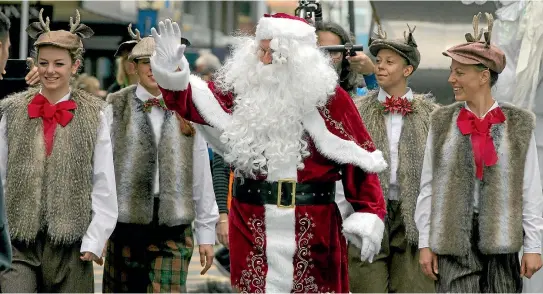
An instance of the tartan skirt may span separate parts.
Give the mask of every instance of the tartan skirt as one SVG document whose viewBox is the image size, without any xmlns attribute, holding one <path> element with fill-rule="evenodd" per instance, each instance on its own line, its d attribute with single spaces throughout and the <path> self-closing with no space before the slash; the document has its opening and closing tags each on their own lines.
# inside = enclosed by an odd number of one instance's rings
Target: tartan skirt
<svg viewBox="0 0 543 294">
<path fill-rule="evenodd" d="M 162 292 L 177 293 L 186 293 L 186 283 L 189 263 L 193 253 L 194 244 L 191 225 L 187 225 L 157 230 L 155 227 L 129 224 L 118 224 L 108 242 L 103 275 L 103 293 L 158 293 Z M 162 232 L 157 235 L 157 231 Z"/>
</svg>

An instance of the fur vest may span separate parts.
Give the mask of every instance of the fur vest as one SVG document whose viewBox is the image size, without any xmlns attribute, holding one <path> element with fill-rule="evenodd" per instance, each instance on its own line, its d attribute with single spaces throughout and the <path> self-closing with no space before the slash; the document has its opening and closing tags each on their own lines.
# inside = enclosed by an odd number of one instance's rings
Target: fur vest
<svg viewBox="0 0 543 294">
<path fill-rule="evenodd" d="M 81 240 L 90 224 L 92 216 L 92 203 L 91 199 L 93 172 L 93 156 L 101 119 L 100 113 L 106 103 L 85 91 L 73 90 L 70 97 L 77 103 L 77 109 L 73 110 L 74 117 L 66 127 L 57 124 L 52 154 L 46 157 L 42 118 L 28 119 L 27 106 L 37 93 L 37 88 L 11 95 L 1 102 L 2 115 L 6 116 L 8 152 L 6 190 L 6 200 L 9 226 L 12 239 L 29 243 L 33 242 L 40 231 L 45 231 L 53 243 L 63 245 L 72 244 Z"/>
<path fill-rule="evenodd" d="M 192 198 L 193 180 L 193 173 L 192 169 L 194 136 L 186 136 L 180 132 L 180 121 L 172 111 L 165 111 L 164 122 L 162 126 L 160 143 L 155 145 L 155 137 L 149 116 L 143 110 L 143 103 L 135 94 L 137 85 L 132 85 L 108 96 L 106 101 L 111 104 L 113 112 L 113 122 L 112 127 L 114 146 L 114 160 L 116 176 L 118 205 L 119 211 L 118 221 L 123 223 L 148 224 L 152 222 L 154 207 L 154 196 L 153 185 L 155 181 L 157 158 L 158 153 L 160 199 L 158 211 L 159 225 L 174 226 L 191 223 L 195 217 L 194 202 Z"/>
<path fill-rule="evenodd" d="M 426 142 L 430 121 L 430 114 L 436 107 L 432 95 L 413 94 L 412 106 L 413 112 L 403 117 L 403 122 L 398 149 L 399 160 L 397 172 L 397 179 L 400 192 L 400 205 L 402 220 L 406 229 L 406 238 L 410 244 L 418 245 L 418 232 L 414 219 L 416 204 L 420 188 L 420 179 Z M 355 103 L 366 127 L 377 149 L 381 150 L 386 161 L 390 163 L 390 148 L 388 140 L 386 122 L 381 102 L 377 99 L 379 90 L 373 90 L 365 96 L 355 98 Z M 390 167 L 379 174 L 380 183 L 384 196 L 388 198 L 391 171 Z"/>
<path fill-rule="evenodd" d="M 535 116 L 529 112 L 505 103 L 499 103 L 506 118 L 505 123 L 492 125 L 490 132 L 498 155 L 498 164 L 489 167 L 484 166 L 482 182 L 475 177 L 475 165 L 470 137 L 461 134 L 456 123 L 460 111 L 465 105 L 461 102 L 440 108 L 433 113 L 431 119 L 431 128 L 433 155 L 432 207 L 431 214 L 430 247 L 436 254 L 462 256 L 468 254 L 471 244 L 472 233 L 479 234 L 479 242 L 478 247 L 483 254 L 502 254 L 518 252 L 523 244 L 523 229 L 522 225 L 524 168 L 529 144 L 535 125 Z M 479 232 L 472 232 L 473 225 L 473 200 L 476 180 L 479 182 Z"/>
</svg>

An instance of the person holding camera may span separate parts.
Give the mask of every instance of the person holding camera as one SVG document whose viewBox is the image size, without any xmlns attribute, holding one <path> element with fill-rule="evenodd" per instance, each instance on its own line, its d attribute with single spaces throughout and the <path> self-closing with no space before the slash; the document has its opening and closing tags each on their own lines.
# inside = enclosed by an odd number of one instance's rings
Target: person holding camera
<svg viewBox="0 0 543 294">
<path fill-rule="evenodd" d="M 357 88 L 365 82 L 366 86 L 371 89 L 376 87 L 374 69 L 374 65 L 372 61 L 365 53 L 356 51 L 354 56 L 349 55 L 345 52 L 330 52 L 329 54 L 339 77 L 339 85 L 353 97 L 357 95 Z M 355 43 L 350 34 L 337 23 L 324 21 L 317 21 L 315 24 L 319 46 L 325 46 L 344 45 L 347 43 Z"/>
<path fill-rule="evenodd" d="M 385 205 L 377 174 L 387 166 L 380 151 L 375 148 L 348 93 L 338 86 L 338 77 L 327 56 L 318 48 L 315 28 L 304 19 L 286 14 L 264 15 L 259 21 L 255 37 L 239 37 L 232 53 L 213 81 L 207 83 L 192 75 L 184 54 L 184 47 L 178 41 L 181 33 L 178 25 L 168 20 L 159 23 L 160 34 L 153 28 L 152 33 L 157 45 L 151 60 L 154 75 L 161 89 L 166 105 L 187 119 L 194 121 L 207 137 L 209 142 L 234 168 L 236 177 L 229 215 L 229 243 L 231 250 L 231 282 L 238 292 L 349 292 L 349 286 L 347 266 L 346 237 L 360 248 L 361 259 L 371 261 L 379 249 L 384 228 Z M 347 199 L 356 211 L 343 222 L 335 202 L 335 182 L 343 179 Z"/>
<path fill-rule="evenodd" d="M 379 174 L 380 182 L 387 204 L 387 212 L 384 237 L 380 252 L 372 264 L 360 262 L 359 253 L 354 246 L 349 245 L 349 272 L 352 292 L 401 292 L 405 293 L 418 292 L 434 292 L 434 283 L 421 272 L 418 262 L 418 233 L 414 219 L 414 215 L 419 188 L 421 172 L 430 114 L 437 107 L 431 95 L 416 94 L 407 86 L 409 78 L 417 68 L 420 62 L 420 55 L 413 34 L 414 28 L 404 33 L 404 39 L 396 40 L 387 39 L 386 34 L 379 25 L 377 37 L 372 39 L 368 50 L 376 57 L 375 71 L 379 88 L 362 97 L 355 98 L 355 103 L 377 148 L 383 151 L 386 160 L 390 162 L 390 168 Z"/>
</svg>

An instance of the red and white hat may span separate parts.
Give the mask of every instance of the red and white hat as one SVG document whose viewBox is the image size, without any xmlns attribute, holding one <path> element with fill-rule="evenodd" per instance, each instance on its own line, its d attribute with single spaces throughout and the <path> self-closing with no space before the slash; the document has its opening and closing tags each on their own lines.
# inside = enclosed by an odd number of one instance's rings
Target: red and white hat
<svg viewBox="0 0 543 294">
<path fill-rule="evenodd" d="M 256 30 L 256 40 L 276 39 L 278 38 L 283 39 L 296 40 L 300 42 L 311 44 L 317 44 L 317 37 L 315 31 L 315 27 L 309 24 L 305 19 L 283 13 L 278 13 L 271 15 L 266 13 L 259 21 Z"/>
</svg>

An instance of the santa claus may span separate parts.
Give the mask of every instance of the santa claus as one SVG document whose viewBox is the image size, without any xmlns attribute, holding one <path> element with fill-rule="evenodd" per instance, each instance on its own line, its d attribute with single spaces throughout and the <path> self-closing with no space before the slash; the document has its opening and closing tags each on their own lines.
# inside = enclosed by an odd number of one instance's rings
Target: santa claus
<svg viewBox="0 0 543 294">
<path fill-rule="evenodd" d="M 259 20 L 255 37 L 239 37 L 231 55 L 213 81 L 207 83 L 190 73 L 189 65 L 184 55 L 185 46 L 180 44 L 181 34 L 178 25 L 167 20 L 159 24 L 160 35 L 153 27 L 152 34 L 156 42 L 155 52 L 151 59 L 154 77 L 160 86 L 167 106 L 185 118 L 199 124 L 198 128 L 217 151 L 236 168 L 236 180 L 229 218 L 232 285 L 240 292 L 349 292 L 345 237 L 361 249 L 361 259 L 371 261 L 379 251 L 384 228 L 385 203 L 376 172 L 384 170 L 387 166 L 381 152 L 376 150 L 349 95 L 337 85 L 338 77 L 329 57 L 318 49 L 315 28 L 302 19 L 284 14 L 266 15 Z M 343 180 L 346 197 L 356 212 L 344 221 L 342 235 L 342 220 L 334 200 L 336 180 Z"/>
</svg>

